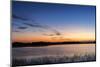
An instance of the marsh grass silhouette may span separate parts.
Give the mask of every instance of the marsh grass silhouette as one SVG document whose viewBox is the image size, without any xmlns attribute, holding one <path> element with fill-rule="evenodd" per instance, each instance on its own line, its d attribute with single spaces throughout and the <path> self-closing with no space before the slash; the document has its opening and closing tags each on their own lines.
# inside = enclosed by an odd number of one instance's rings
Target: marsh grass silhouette
<svg viewBox="0 0 100 67">
<path fill-rule="evenodd" d="M 71 57 L 67 56 L 58 57 L 58 56 L 53 57 L 51 56 L 39 57 L 35 58 L 33 57 L 19 58 L 13 58 L 12 62 L 12 66 L 22 66 L 31 65 L 35 65 L 48 64 L 52 64 L 65 63 L 70 63 L 79 62 L 83 62 L 96 61 L 96 57 L 93 53 L 93 55 L 86 54 L 82 56 L 81 55 L 79 56 L 80 55 L 75 55 Z"/>
</svg>

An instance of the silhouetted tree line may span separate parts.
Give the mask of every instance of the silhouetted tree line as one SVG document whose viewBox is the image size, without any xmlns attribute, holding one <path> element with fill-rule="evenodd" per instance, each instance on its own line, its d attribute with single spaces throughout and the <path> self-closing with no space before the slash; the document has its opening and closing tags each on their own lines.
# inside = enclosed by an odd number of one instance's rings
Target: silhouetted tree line
<svg viewBox="0 0 100 67">
<path fill-rule="evenodd" d="M 34 46 L 32 47 L 45 46 L 54 45 L 67 44 L 93 44 L 97 42 L 94 41 L 81 41 L 77 42 L 38 42 L 26 43 L 18 42 L 14 42 L 12 43 L 12 47 L 31 47 Z"/>
</svg>

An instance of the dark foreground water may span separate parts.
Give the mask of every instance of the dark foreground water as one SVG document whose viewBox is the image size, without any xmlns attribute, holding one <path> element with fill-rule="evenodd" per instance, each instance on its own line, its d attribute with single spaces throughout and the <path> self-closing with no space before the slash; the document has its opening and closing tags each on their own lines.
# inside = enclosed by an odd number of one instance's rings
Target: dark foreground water
<svg viewBox="0 0 100 67">
<path fill-rule="evenodd" d="M 26 47 L 12 48 L 12 53 L 13 65 L 27 65 L 36 64 L 34 65 L 39 64 L 44 64 L 48 63 L 47 64 L 51 63 L 55 63 L 70 62 L 75 62 L 80 61 L 78 62 L 85 61 L 90 61 L 95 60 L 95 44 L 68 44 L 70 45 L 66 44 L 63 44 L 59 45 L 53 45 L 49 46 L 37 47 Z"/>
</svg>

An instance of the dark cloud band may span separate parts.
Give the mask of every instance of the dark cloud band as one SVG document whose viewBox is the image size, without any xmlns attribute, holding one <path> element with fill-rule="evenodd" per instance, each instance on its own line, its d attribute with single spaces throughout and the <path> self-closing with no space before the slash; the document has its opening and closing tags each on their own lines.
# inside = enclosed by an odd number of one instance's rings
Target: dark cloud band
<svg viewBox="0 0 100 67">
<path fill-rule="evenodd" d="M 18 29 L 28 29 L 26 28 L 31 27 L 42 28 L 43 29 L 53 31 L 51 32 L 55 33 L 55 35 L 59 35 L 58 36 L 62 34 L 58 31 L 54 29 L 53 28 L 46 25 L 42 25 L 37 23 L 35 23 L 31 20 L 26 18 L 20 17 L 16 15 L 15 16 L 13 13 L 12 18 L 24 21 L 29 21 L 33 22 L 33 24 L 24 22 L 21 23 L 28 26 L 29 27 L 18 27 Z"/>
</svg>

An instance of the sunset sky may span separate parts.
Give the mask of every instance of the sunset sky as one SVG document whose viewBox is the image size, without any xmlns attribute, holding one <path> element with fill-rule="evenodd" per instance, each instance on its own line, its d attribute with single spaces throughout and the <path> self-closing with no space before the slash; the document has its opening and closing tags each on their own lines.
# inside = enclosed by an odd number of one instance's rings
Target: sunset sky
<svg viewBox="0 0 100 67">
<path fill-rule="evenodd" d="M 12 4 L 12 38 L 13 42 L 28 42 L 45 41 L 53 42 L 72 41 L 82 41 L 95 40 L 95 6 L 88 6 L 76 5 L 60 4 L 41 3 L 31 2 L 22 2 L 14 1 Z"/>
</svg>

